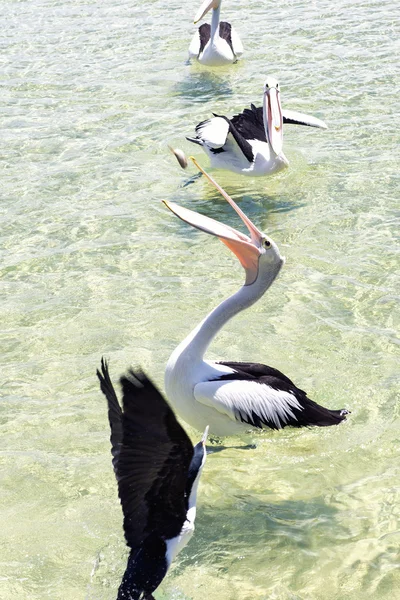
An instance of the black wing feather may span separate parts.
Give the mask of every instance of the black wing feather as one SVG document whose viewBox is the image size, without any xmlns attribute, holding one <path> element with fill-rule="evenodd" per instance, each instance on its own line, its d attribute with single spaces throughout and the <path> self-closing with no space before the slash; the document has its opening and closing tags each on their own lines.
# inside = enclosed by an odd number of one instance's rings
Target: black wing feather
<svg viewBox="0 0 400 600">
<path fill-rule="evenodd" d="M 209 23 L 203 23 L 199 28 L 200 45 L 199 52 L 198 56 L 202 53 L 211 36 L 211 28 Z"/>
<path fill-rule="evenodd" d="M 107 361 L 103 358 L 101 360 L 101 372 L 97 369 L 97 375 L 99 379 L 101 391 L 103 392 L 107 399 L 108 405 L 108 415 L 111 432 L 110 438 L 111 446 L 111 452 L 113 457 L 112 462 L 117 479 L 117 465 L 123 438 L 122 415 L 122 411 L 109 376 Z"/>
<path fill-rule="evenodd" d="M 219 27 L 219 32 L 220 38 L 224 39 L 227 42 L 231 49 L 234 56 L 235 56 L 235 53 L 233 47 L 231 34 L 232 28 L 230 23 L 221 21 Z"/>
<path fill-rule="evenodd" d="M 263 107 L 257 107 L 252 103 L 250 109 L 244 109 L 243 112 L 232 117 L 231 122 L 236 128 L 239 133 L 247 140 L 256 139 L 265 142 L 267 142 L 265 131 L 263 113 Z M 288 117 L 283 114 L 283 123 L 287 124 L 306 125 L 306 123 L 301 123 Z"/>
<path fill-rule="evenodd" d="M 186 433 L 177 421 L 173 412 L 161 394 L 143 372 L 131 369 L 126 376 L 121 378 L 123 398 L 122 428 L 123 432 L 122 443 L 116 462 L 115 469 L 118 482 L 118 489 L 124 516 L 124 529 L 127 542 L 132 549 L 139 547 L 150 534 L 155 532 L 164 539 L 169 539 L 178 535 L 186 518 L 186 505 L 185 492 L 190 463 L 193 456 L 193 446 Z M 107 364 L 104 360 L 103 378 L 109 380 Z"/>
<path fill-rule="evenodd" d="M 265 131 L 263 116 L 263 107 L 256 108 L 254 104 L 252 104 L 250 109 L 244 109 L 243 112 L 232 117 L 231 122 L 237 130 L 245 139 L 250 140 L 256 139 L 265 142 L 267 141 Z"/>
</svg>

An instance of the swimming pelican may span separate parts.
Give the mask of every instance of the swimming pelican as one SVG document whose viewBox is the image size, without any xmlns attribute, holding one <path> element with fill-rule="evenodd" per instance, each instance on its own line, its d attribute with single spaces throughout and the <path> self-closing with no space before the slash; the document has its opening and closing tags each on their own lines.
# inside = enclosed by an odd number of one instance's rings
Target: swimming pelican
<svg viewBox="0 0 400 600">
<path fill-rule="evenodd" d="M 285 262 L 273 240 L 259 230 L 228 195 L 196 162 L 195 164 L 231 205 L 238 214 L 248 229 L 250 236 L 243 234 L 229 226 L 170 202 L 164 201 L 167 207 L 183 221 L 209 234 L 216 236 L 237 256 L 245 271 L 245 283 L 238 291 L 215 308 L 187 337 L 174 351 L 168 361 L 165 376 L 165 387 L 167 395 L 179 416 L 196 429 L 201 430 L 209 423 L 212 434 L 219 436 L 235 435 L 249 429 L 249 427 L 279 429 L 289 426 L 326 426 L 338 424 L 346 418 L 347 410 L 330 410 L 315 403 L 286 376 L 274 368 L 259 363 L 223 361 L 213 362 L 204 359 L 204 354 L 215 335 L 233 316 L 249 307 L 261 298 L 274 281 Z"/>
<path fill-rule="evenodd" d="M 203 18 L 207 12 L 213 8 L 211 26 L 207 23 L 202 24 L 194 35 L 189 48 L 189 58 L 195 58 L 202 64 L 209 66 L 222 66 L 236 62 L 243 52 L 243 47 L 239 37 L 229 22 L 220 21 L 220 9 L 222 0 L 205 0 L 196 14 L 194 21 L 195 24 Z"/>
<path fill-rule="evenodd" d="M 264 85 L 263 107 L 256 108 L 252 103 L 251 109 L 246 109 L 231 119 L 214 114 L 214 118 L 199 123 L 195 128 L 196 138 L 187 137 L 186 139 L 201 146 L 210 159 L 211 167 L 228 170 L 250 176 L 261 176 L 268 175 L 286 168 L 289 163 L 282 150 L 283 146 L 283 123 L 289 123 L 327 129 L 326 123 L 317 118 L 293 111 L 282 110 L 280 99 L 280 90 L 278 81 L 272 77 L 268 77 Z"/>
<path fill-rule="evenodd" d="M 131 370 L 120 380 L 123 394 L 123 409 L 122 411 L 110 379 L 107 362 L 102 358 L 101 371 L 97 370 L 100 386 L 107 399 L 114 471 L 117 479 L 119 495 L 124 515 L 124 533 L 130 552 L 126 570 L 119 588 L 117 600 L 154 600 L 152 594 L 165 576 L 172 561 L 193 535 L 196 512 L 196 500 L 199 481 L 206 457 L 205 443 L 208 427 L 200 441 L 194 448 L 186 433 L 176 420 L 173 412 L 158 390 L 143 372 Z"/>
</svg>

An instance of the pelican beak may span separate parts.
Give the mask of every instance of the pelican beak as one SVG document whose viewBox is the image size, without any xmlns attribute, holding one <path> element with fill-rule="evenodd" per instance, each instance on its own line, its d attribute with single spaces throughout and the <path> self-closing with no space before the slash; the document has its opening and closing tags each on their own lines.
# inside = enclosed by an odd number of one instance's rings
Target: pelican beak
<svg viewBox="0 0 400 600">
<path fill-rule="evenodd" d="M 205 446 L 207 439 L 209 430 L 209 426 L 208 425 L 205 429 L 205 430 L 201 439 L 201 443 Z"/>
<path fill-rule="evenodd" d="M 169 149 L 176 158 L 182 169 L 186 169 L 188 164 L 185 154 L 181 149 L 177 148 L 172 148 L 169 144 L 168 147 Z"/>
<path fill-rule="evenodd" d="M 166 206 L 177 216 L 183 221 L 200 230 L 217 237 L 236 255 L 246 272 L 246 285 L 250 285 L 256 280 L 258 273 L 258 263 L 261 252 L 260 250 L 264 236 L 223 189 L 205 172 L 195 160 L 191 157 L 192 161 L 212 184 L 223 196 L 234 209 L 240 217 L 246 226 L 250 234 L 250 237 L 238 231 L 231 227 L 206 216 L 180 206 L 172 202 L 163 201 Z"/>
<path fill-rule="evenodd" d="M 272 149 L 277 156 L 282 152 L 283 144 L 283 119 L 280 98 L 280 91 L 275 87 L 271 87 L 264 91 L 263 112 L 264 124 L 267 138 Z"/>
<path fill-rule="evenodd" d="M 208 12 L 212 9 L 216 9 L 219 5 L 219 0 L 205 0 L 202 4 L 197 12 L 195 17 L 194 20 L 194 24 L 197 24 L 205 15 Z"/>
</svg>

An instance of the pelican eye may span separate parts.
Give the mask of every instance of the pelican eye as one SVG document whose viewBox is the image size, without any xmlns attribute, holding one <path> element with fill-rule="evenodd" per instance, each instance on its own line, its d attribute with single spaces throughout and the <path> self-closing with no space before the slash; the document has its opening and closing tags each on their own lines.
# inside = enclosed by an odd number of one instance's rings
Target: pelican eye
<svg viewBox="0 0 400 600">
<path fill-rule="evenodd" d="M 269 248 L 271 246 L 271 242 L 268 240 L 264 240 L 264 246 L 265 248 Z"/>
</svg>

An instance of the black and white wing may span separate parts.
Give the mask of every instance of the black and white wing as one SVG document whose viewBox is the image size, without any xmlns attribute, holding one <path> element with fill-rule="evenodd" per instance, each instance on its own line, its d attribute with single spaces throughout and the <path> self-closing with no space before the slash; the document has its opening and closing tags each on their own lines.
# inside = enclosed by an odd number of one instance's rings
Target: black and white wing
<svg viewBox="0 0 400 600">
<path fill-rule="evenodd" d="M 214 118 L 203 121 L 198 124 L 195 129 L 196 133 L 196 138 L 187 138 L 188 140 L 198 144 L 207 146 L 210 150 L 217 150 L 223 147 L 227 141 L 229 130 L 229 120 L 224 117 L 216 116 Z"/>
<path fill-rule="evenodd" d="M 131 370 L 120 380 L 123 394 L 123 408 L 117 409 L 118 401 L 109 377 L 107 362 L 102 360 L 101 372 L 97 372 L 102 390 L 107 398 L 109 409 L 109 416 L 112 432 L 112 444 L 116 449 L 114 456 L 114 467 L 118 483 L 118 489 L 124 516 L 124 530 L 128 546 L 137 549 L 152 532 L 164 539 L 171 539 L 179 534 L 185 521 L 187 508 L 186 488 L 190 464 L 193 456 L 193 446 L 186 433 L 177 421 L 173 412 L 161 394 L 143 372 Z"/>
<path fill-rule="evenodd" d="M 252 146 L 244 136 L 237 130 L 232 121 L 225 117 L 214 114 L 214 118 L 199 123 L 196 127 L 196 137 L 192 138 L 186 137 L 187 140 L 207 148 L 211 153 L 216 154 L 222 152 L 227 152 L 228 154 L 241 156 L 241 154 L 250 162 L 254 161 L 254 156 Z"/>
<path fill-rule="evenodd" d="M 224 39 L 230 48 L 235 59 L 240 57 L 243 53 L 243 46 L 239 37 L 235 30 L 229 22 L 221 21 L 219 25 L 219 35 L 221 39 Z"/>
<path fill-rule="evenodd" d="M 256 108 L 254 104 L 251 104 L 251 109 L 244 109 L 242 113 L 232 116 L 231 122 L 239 133 L 247 140 L 259 140 L 265 142 L 267 141 L 265 131 L 263 116 L 263 108 Z"/>
<path fill-rule="evenodd" d="M 290 110 L 286 109 L 282 109 L 283 123 L 288 124 L 300 125 L 324 129 L 328 128 L 324 121 L 316 117 L 295 111 Z M 258 110 L 262 110 L 262 108 Z"/>
<path fill-rule="evenodd" d="M 221 362 L 220 364 L 228 367 L 235 372 L 222 375 L 218 379 L 200 383 L 195 386 L 194 393 L 196 400 L 225 414 L 234 421 L 239 421 L 258 428 L 268 427 L 272 429 L 279 429 L 289 426 L 297 427 L 308 426 L 328 426 L 338 424 L 343 421 L 348 413 L 345 409 L 339 410 L 330 410 L 321 406 L 309 399 L 304 391 L 296 387 L 290 379 L 277 370 L 262 364 L 254 363 Z"/>
<path fill-rule="evenodd" d="M 242 42 L 241 42 L 240 38 L 235 29 L 232 25 L 231 28 L 231 37 L 234 54 L 239 58 L 241 57 L 244 51 Z"/>
<path fill-rule="evenodd" d="M 209 41 L 211 36 L 211 28 L 210 24 L 206 23 L 204 23 L 198 28 L 199 50 L 198 55 L 200 55 Z"/>
<path fill-rule="evenodd" d="M 256 139 L 265 142 L 267 141 L 265 130 L 263 115 L 263 108 L 251 104 L 251 109 L 246 109 L 241 113 L 232 117 L 231 122 L 242 136 L 248 140 Z M 327 129 L 327 125 L 321 120 L 315 117 L 292 110 L 282 109 L 283 123 L 288 124 L 300 125 L 324 129 Z"/>
<path fill-rule="evenodd" d="M 193 36 L 191 43 L 189 47 L 189 58 L 198 58 L 203 51 L 206 45 L 210 39 L 211 31 L 210 24 L 204 22 L 198 29 Z"/>
</svg>

